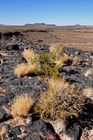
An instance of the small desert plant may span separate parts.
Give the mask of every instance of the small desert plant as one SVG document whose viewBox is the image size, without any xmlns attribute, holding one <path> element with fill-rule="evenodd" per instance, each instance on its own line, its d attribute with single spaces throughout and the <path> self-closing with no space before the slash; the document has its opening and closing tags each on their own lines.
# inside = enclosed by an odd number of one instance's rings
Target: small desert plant
<svg viewBox="0 0 93 140">
<path fill-rule="evenodd" d="M 11 106 L 11 110 L 12 114 L 14 117 L 17 116 L 26 116 L 28 113 L 33 104 L 33 101 L 31 96 L 27 94 L 23 95 L 17 96 L 13 99 Z"/>
<path fill-rule="evenodd" d="M 22 64 L 18 64 L 16 67 L 14 73 L 15 71 L 15 73 L 18 77 L 19 78 L 26 75 L 27 64 L 21 63 Z"/>
<path fill-rule="evenodd" d="M 15 74 L 19 77 L 17 78 L 21 78 L 23 76 L 30 74 L 37 74 L 39 71 L 39 65 L 37 64 L 32 64 L 26 63 L 28 64 L 21 63 L 20 64 L 16 66 L 15 70 Z"/>
<path fill-rule="evenodd" d="M 4 88 L 0 87 L 0 94 L 4 94 L 6 91 Z"/>
<path fill-rule="evenodd" d="M 54 61 L 59 68 L 64 65 L 64 63 L 68 61 L 69 57 L 66 53 L 64 53 L 63 49 L 63 45 L 60 43 L 55 43 L 51 45 L 50 48 L 50 52 L 52 55 L 54 59 Z"/>
<path fill-rule="evenodd" d="M 35 64 L 28 64 L 26 70 L 26 74 L 35 74 L 39 73 L 40 69 L 39 71 L 39 65 Z"/>
<path fill-rule="evenodd" d="M 26 61 L 31 63 L 31 64 L 35 63 L 36 59 L 36 56 L 34 52 L 30 49 L 25 49 L 22 53 L 23 57 L 27 60 Z"/>
<path fill-rule="evenodd" d="M 43 118 L 52 120 L 65 119 L 67 117 L 78 116 L 78 114 L 82 109 L 83 104 L 83 100 L 82 95 L 78 93 L 78 92 L 73 85 L 69 85 L 69 83 L 65 82 L 64 79 L 56 78 L 58 79 L 50 79 L 49 82 L 49 87 L 48 91 L 42 94 L 35 107 L 36 112 L 38 112 L 41 116 Z"/>
<path fill-rule="evenodd" d="M 63 66 L 68 62 L 69 58 L 69 56 L 68 55 L 64 53 L 64 55 L 60 57 L 60 58 L 55 60 L 56 66 L 60 67 L 59 68 Z"/>
<path fill-rule="evenodd" d="M 78 57 L 76 55 L 74 58 L 73 56 L 72 63 L 73 66 L 77 65 L 78 61 Z"/>
<path fill-rule="evenodd" d="M 7 138 L 5 138 L 7 135 L 7 131 L 8 131 L 6 127 L 5 126 L 1 126 L 0 129 L 0 140 L 5 140 Z"/>
<path fill-rule="evenodd" d="M 93 99 L 93 88 L 87 87 L 89 88 L 85 88 L 83 91 L 83 95 L 86 97 L 91 99 L 92 101 Z"/>
<path fill-rule="evenodd" d="M 63 52 L 63 48 L 62 45 L 58 44 L 59 45 L 55 45 L 52 47 L 50 47 L 50 52 L 43 52 L 39 54 L 35 54 L 32 50 L 28 49 L 25 49 L 22 53 L 23 57 L 27 60 L 27 64 L 21 64 L 17 65 L 17 67 L 15 69 L 15 73 L 19 78 L 26 75 L 30 74 L 34 74 L 38 73 L 43 75 L 47 77 L 48 76 L 57 77 L 59 74 L 59 70 L 60 68 L 63 64 L 64 63 L 68 60 L 68 55 Z"/>
<path fill-rule="evenodd" d="M 50 52 L 54 54 L 52 55 L 56 56 L 54 57 L 58 59 L 64 55 L 63 46 L 61 43 L 55 43 L 51 45 L 50 48 Z"/>
<path fill-rule="evenodd" d="M 59 75 L 59 67 L 56 66 L 54 62 L 54 55 L 53 57 L 52 53 L 44 52 L 42 53 L 41 53 L 39 57 L 39 61 L 41 68 L 41 70 L 44 76 L 54 76 L 55 77 Z"/>
<path fill-rule="evenodd" d="M 93 73 L 93 68 L 89 68 L 85 73 L 85 75 L 84 73 L 85 77 L 88 77 L 92 75 Z"/>
</svg>

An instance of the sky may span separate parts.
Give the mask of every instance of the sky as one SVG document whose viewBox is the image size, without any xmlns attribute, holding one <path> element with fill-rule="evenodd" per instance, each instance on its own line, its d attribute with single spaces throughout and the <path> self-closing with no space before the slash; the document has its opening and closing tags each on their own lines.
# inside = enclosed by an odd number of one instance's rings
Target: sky
<svg viewBox="0 0 93 140">
<path fill-rule="evenodd" d="M 73 25 L 77 24 L 86 25 L 93 25 L 93 0 L 0 0 L 0 24 L 17 25 L 22 25 L 28 23 L 43 23 L 61 25 Z"/>
</svg>

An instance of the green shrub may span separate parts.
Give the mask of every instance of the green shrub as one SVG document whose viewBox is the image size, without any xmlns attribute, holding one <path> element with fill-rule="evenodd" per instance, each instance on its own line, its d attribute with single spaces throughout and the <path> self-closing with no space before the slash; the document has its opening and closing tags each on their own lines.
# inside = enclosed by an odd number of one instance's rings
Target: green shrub
<svg viewBox="0 0 93 140">
<path fill-rule="evenodd" d="M 54 55 L 52 53 L 44 52 L 42 53 L 41 53 L 39 57 L 39 61 L 41 68 L 42 71 L 44 76 L 51 76 L 55 77 L 59 75 L 59 69 L 56 65 L 54 61 Z"/>
</svg>

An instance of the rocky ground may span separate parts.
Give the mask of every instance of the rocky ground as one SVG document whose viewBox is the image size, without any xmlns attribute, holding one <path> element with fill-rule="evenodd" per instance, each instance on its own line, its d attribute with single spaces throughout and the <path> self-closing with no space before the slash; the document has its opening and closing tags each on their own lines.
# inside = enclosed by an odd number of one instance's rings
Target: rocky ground
<svg viewBox="0 0 93 140">
<path fill-rule="evenodd" d="M 25 62 L 24 58 L 22 58 L 21 52 L 26 48 L 30 48 L 34 50 L 34 51 L 38 53 L 42 51 L 46 51 L 49 47 L 45 45 L 35 45 L 23 39 L 21 34 L 20 33 L 16 33 L 10 37 L 10 35 L 4 35 L 4 36 L 0 41 L 0 107 L 0 132 L 3 128 L 6 133 L 6 136 L 4 133 L 3 139 L 6 140 L 58 140 L 62 139 L 63 140 L 93 140 L 93 102 L 91 97 L 87 97 L 85 101 L 85 105 L 83 111 L 80 115 L 78 120 L 77 121 L 74 117 L 73 119 L 68 119 L 68 123 L 67 127 L 63 132 L 62 136 L 60 138 L 59 136 L 55 131 L 52 124 L 41 119 L 36 117 L 36 116 L 29 114 L 28 117 L 22 118 L 13 118 L 10 112 L 9 106 L 10 106 L 12 100 L 15 96 L 16 95 L 25 94 L 27 93 L 32 95 L 34 101 L 36 101 L 39 97 L 41 93 L 47 90 L 47 85 L 48 84 L 44 83 L 43 79 L 38 76 L 26 76 L 19 79 L 14 73 L 15 66 L 19 63 L 24 62 Z M 72 84 L 73 84 L 80 90 L 87 88 L 93 88 L 93 51 L 84 51 L 86 52 L 73 48 L 69 47 L 71 48 L 64 47 L 64 52 L 68 54 L 71 59 L 75 57 L 79 58 L 78 59 L 77 63 L 75 65 L 71 65 L 70 62 L 62 67 L 60 71 L 60 75 L 64 76 L 67 81 Z M 86 71 L 90 70 L 90 72 Z M 0 134 L 1 136 L 1 131 Z"/>
</svg>

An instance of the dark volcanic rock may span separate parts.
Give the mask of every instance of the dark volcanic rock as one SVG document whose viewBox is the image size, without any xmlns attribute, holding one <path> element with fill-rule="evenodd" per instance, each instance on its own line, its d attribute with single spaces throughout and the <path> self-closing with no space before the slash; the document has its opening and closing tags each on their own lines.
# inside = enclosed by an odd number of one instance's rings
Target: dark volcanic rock
<svg viewBox="0 0 93 140">
<path fill-rule="evenodd" d="M 81 132 L 82 133 L 80 128 L 77 126 L 73 126 L 73 127 L 67 130 L 66 133 L 68 137 L 72 140 L 79 140 L 81 136 Z"/>
<path fill-rule="evenodd" d="M 65 77 L 69 83 L 70 82 L 71 84 L 75 84 L 78 88 L 93 87 L 93 80 L 92 75 L 93 75 L 92 73 L 91 78 L 87 77 L 84 75 L 87 70 L 91 68 L 92 68 L 93 64 L 93 61 L 92 61 L 90 56 L 92 56 L 91 53 L 92 52 L 82 52 L 74 48 L 75 49 L 71 48 L 64 48 L 65 52 L 73 59 L 73 56 L 77 56 L 78 58 L 78 62 L 76 66 L 72 66 L 70 65 L 69 67 L 69 65 L 62 67 L 61 71 L 60 69 L 61 75 L 65 76 Z"/>
<path fill-rule="evenodd" d="M 26 140 L 44 140 L 41 136 L 33 134 L 29 134 L 23 139 Z"/>
<path fill-rule="evenodd" d="M 80 55 L 81 51 L 75 48 L 71 48 L 65 47 L 63 50 L 66 54 L 74 56 Z"/>
<path fill-rule="evenodd" d="M 4 40 L 12 39 L 14 37 L 19 38 L 23 36 L 21 32 L 7 32 L 2 34 L 2 38 L 6 39 Z"/>
<path fill-rule="evenodd" d="M 44 140 L 53 140 L 51 139 L 56 140 L 60 140 L 57 134 L 56 134 L 54 129 L 52 125 L 51 124 L 44 121 L 40 119 L 39 120 L 32 122 L 33 123 L 26 126 L 25 127 L 26 130 L 32 134 L 28 134 L 25 138 L 25 140 L 31 140 L 29 139 L 34 140 L 39 140 L 37 139 Z"/>
<path fill-rule="evenodd" d="M 21 126 L 17 126 L 12 128 L 11 129 L 10 133 L 13 135 L 17 134 L 16 135 L 22 134 L 21 133 L 21 129 L 20 131 Z"/>
<path fill-rule="evenodd" d="M 19 50 L 19 45 L 17 44 L 13 44 L 15 45 L 8 45 L 6 48 L 6 50 L 10 51 L 13 50 Z"/>
<path fill-rule="evenodd" d="M 34 121 L 33 123 L 26 126 L 26 130 L 37 132 L 45 132 L 43 133 L 51 132 L 55 132 L 51 124 L 47 123 L 44 121 L 40 119 L 41 120 Z"/>
<path fill-rule="evenodd" d="M 10 117 L 5 111 L 4 109 L 0 108 L 0 123 L 3 122 L 7 121 Z"/>
</svg>

